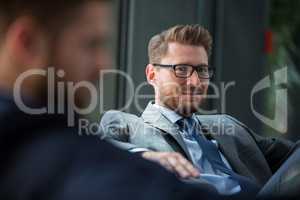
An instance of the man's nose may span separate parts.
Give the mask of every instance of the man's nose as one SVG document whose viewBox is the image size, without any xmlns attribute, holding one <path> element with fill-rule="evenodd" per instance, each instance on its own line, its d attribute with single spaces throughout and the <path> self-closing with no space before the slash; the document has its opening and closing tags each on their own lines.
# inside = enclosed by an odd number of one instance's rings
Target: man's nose
<svg viewBox="0 0 300 200">
<path fill-rule="evenodd" d="M 110 68 L 112 65 L 112 59 L 110 53 L 106 52 L 101 52 L 98 54 L 97 55 L 95 59 L 96 64 L 99 70 L 106 69 L 110 69 Z"/>
<path fill-rule="evenodd" d="M 187 79 L 188 84 L 196 86 L 199 86 L 201 83 L 201 81 L 196 71 L 194 71 L 190 77 L 188 79 L 188 81 Z"/>
</svg>

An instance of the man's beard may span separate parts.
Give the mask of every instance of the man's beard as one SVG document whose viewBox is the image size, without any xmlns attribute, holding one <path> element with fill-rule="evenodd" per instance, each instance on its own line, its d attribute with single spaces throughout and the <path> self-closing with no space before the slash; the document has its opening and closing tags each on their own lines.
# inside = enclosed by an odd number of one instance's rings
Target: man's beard
<svg viewBox="0 0 300 200">
<path fill-rule="evenodd" d="M 203 103 L 203 98 L 199 99 L 200 100 L 190 101 L 184 100 L 181 98 L 180 98 L 177 106 L 178 108 L 177 112 L 181 115 L 186 116 L 190 116 L 194 113 L 198 112 L 199 109 L 201 104 Z M 189 97 L 192 98 L 194 97 Z"/>
<path fill-rule="evenodd" d="M 200 105 L 204 102 L 205 98 L 206 92 L 200 88 L 192 87 L 188 87 L 190 88 L 183 88 L 175 94 L 171 95 L 167 95 L 161 96 L 160 101 L 163 105 L 173 110 L 177 113 L 183 116 L 189 116 L 198 111 L 200 107 Z"/>
</svg>

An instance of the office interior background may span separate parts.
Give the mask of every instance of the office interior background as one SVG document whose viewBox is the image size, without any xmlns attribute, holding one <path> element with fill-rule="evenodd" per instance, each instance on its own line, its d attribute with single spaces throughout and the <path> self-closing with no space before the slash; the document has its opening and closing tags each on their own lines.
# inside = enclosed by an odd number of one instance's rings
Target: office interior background
<svg viewBox="0 0 300 200">
<path fill-rule="evenodd" d="M 200 24 L 207 28 L 211 33 L 214 39 L 213 50 L 210 60 L 210 65 L 216 68 L 216 75 L 211 82 L 220 87 L 228 86 L 225 97 L 216 99 L 208 99 L 203 109 L 210 110 L 215 110 L 219 113 L 225 113 L 231 115 L 251 127 L 253 131 L 264 136 L 278 136 L 295 140 L 300 139 L 299 127 L 300 109 L 300 41 L 299 37 L 300 33 L 300 1 L 295 0 L 176 0 L 115 0 L 114 16 L 116 24 L 115 33 L 113 37 L 114 64 L 111 68 L 123 71 L 131 77 L 135 87 L 146 81 L 145 68 L 148 63 L 147 54 L 147 47 L 149 39 L 155 34 L 174 25 L 181 24 Z M 104 107 L 100 110 L 95 111 L 91 118 L 99 122 L 99 116 L 106 110 L 124 108 L 131 96 L 128 81 L 123 77 L 114 75 L 105 77 L 102 92 L 104 98 L 102 103 Z M 254 114 L 253 109 L 258 113 L 271 120 L 277 116 L 281 119 L 283 115 L 287 113 L 286 130 L 281 131 L 265 123 Z M 251 92 L 256 85 L 267 77 L 270 81 L 270 86 L 256 93 L 251 102 Z M 282 79 L 287 81 L 278 85 L 274 79 L 274 71 L 287 69 L 287 73 L 282 75 Z M 124 111 L 140 115 L 141 111 L 133 101 Z M 140 89 L 140 93 L 148 95 L 154 92 L 151 86 L 145 84 Z M 137 101 L 141 108 L 145 108 L 150 98 L 141 98 Z M 279 120 L 274 123 L 285 125 L 285 120 Z M 214 90 L 210 90 L 211 95 Z"/>
</svg>

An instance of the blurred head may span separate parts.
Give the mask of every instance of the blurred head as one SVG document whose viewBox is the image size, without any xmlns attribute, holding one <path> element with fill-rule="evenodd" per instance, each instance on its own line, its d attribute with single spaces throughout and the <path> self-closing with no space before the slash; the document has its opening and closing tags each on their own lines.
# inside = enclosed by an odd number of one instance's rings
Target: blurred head
<svg viewBox="0 0 300 200">
<path fill-rule="evenodd" d="M 107 50 L 108 36 L 110 36 L 110 9 L 109 0 L 53 0 L 49 1 L 27 0 L 0 0 L 0 87 L 7 89 L 11 89 L 15 80 L 21 73 L 31 69 L 46 69 L 50 66 L 64 71 L 64 76 L 58 81 L 71 81 L 75 83 L 81 81 L 93 81 L 99 73 L 99 67 L 106 66 L 110 64 L 109 52 Z M 25 91 L 30 95 L 38 96 L 46 90 L 46 77 L 31 77 L 26 80 L 22 86 Z"/>
<path fill-rule="evenodd" d="M 203 101 L 207 91 L 209 81 L 208 77 L 203 76 L 208 70 L 208 58 L 211 52 L 212 39 L 208 31 L 199 25 L 180 25 L 171 28 L 159 34 L 152 37 L 149 43 L 148 49 L 149 63 L 146 69 L 147 80 L 155 88 L 155 103 L 166 106 L 184 116 L 188 116 L 197 111 Z M 195 70 L 188 75 L 187 69 Z"/>
</svg>

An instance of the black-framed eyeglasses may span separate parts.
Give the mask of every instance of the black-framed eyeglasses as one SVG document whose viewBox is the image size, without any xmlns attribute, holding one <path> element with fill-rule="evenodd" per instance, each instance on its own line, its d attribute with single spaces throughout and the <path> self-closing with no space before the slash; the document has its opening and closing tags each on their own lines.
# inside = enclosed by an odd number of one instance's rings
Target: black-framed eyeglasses
<svg viewBox="0 0 300 200">
<path fill-rule="evenodd" d="M 215 70 L 216 69 L 208 66 L 209 65 L 201 64 L 196 66 L 187 64 L 173 64 L 175 65 L 160 64 L 154 63 L 153 66 L 163 67 L 172 68 L 174 72 L 176 77 L 181 78 L 187 78 L 191 77 L 194 72 L 195 70 L 200 78 L 205 79 L 210 79 L 213 77 Z"/>
</svg>

